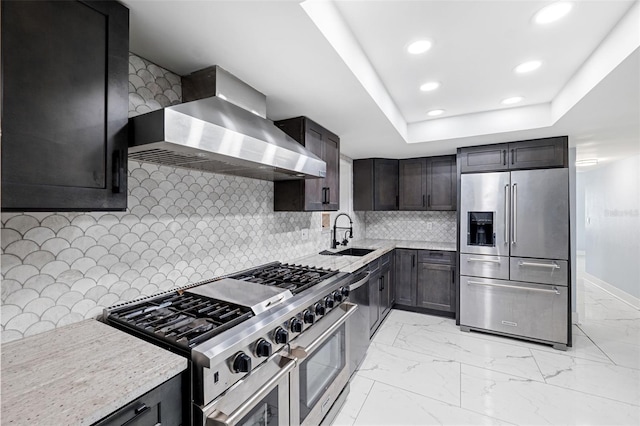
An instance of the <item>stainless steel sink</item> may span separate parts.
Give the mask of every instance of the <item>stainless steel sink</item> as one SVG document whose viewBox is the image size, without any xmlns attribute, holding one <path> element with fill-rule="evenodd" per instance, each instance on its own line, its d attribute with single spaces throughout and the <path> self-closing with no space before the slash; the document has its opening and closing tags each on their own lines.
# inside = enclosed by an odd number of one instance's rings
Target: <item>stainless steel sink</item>
<svg viewBox="0 0 640 426">
<path fill-rule="evenodd" d="M 358 257 L 364 256 L 376 250 L 374 249 L 359 248 L 351 247 L 338 252 L 336 253 L 341 255 L 356 256 L 360 256 Z"/>
</svg>

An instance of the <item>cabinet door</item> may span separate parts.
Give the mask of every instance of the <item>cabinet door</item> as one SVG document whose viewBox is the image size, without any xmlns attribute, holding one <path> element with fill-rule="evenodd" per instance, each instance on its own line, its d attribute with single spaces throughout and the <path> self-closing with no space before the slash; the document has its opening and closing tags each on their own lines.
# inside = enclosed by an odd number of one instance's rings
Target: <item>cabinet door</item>
<svg viewBox="0 0 640 426">
<path fill-rule="evenodd" d="M 94 424 L 94 426 L 119 426 L 123 425 L 132 426 L 140 426 L 164 424 L 169 425 L 176 425 L 183 424 L 182 405 L 182 376 L 178 375 L 114 412 L 105 418 Z"/>
<path fill-rule="evenodd" d="M 413 211 L 426 210 L 427 206 L 427 183 L 426 179 L 427 173 L 427 158 L 418 158 L 416 159 L 399 160 L 399 210 L 408 210 Z"/>
<path fill-rule="evenodd" d="M 374 159 L 374 210 L 381 211 L 398 210 L 398 160 L 382 159 Z"/>
<path fill-rule="evenodd" d="M 360 159 L 353 161 L 353 207 L 354 211 L 371 211 L 374 207 L 373 197 L 374 171 L 374 163 L 373 159 Z"/>
<path fill-rule="evenodd" d="M 395 268 L 395 298 L 397 304 L 409 306 L 415 306 L 416 300 L 416 272 L 417 250 L 396 249 Z"/>
<path fill-rule="evenodd" d="M 305 211 L 320 211 L 324 209 L 325 193 L 324 189 L 326 186 L 325 179 L 321 178 L 319 179 L 307 179 L 304 181 L 305 187 Z M 305 135 L 305 147 L 315 155 L 322 159 L 324 154 L 324 150 L 323 129 L 311 124 L 307 124 Z M 329 164 L 327 164 L 327 176 L 329 173 Z"/>
<path fill-rule="evenodd" d="M 381 275 L 379 271 L 375 273 L 371 274 L 369 281 L 369 306 L 370 326 L 370 330 L 372 334 L 376 329 L 380 319 L 380 293 L 381 283 L 380 285 Z"/>
<path fill-rule="evenodd" d="M 540 168 L 549 167 L 567 167 L 567 150 L 568 137 L 556 137 L 509 143 L 509 165 L 510 169 Z"/>
<path fill-rule="evenodd" d="M 425 263 L 419 263 L 417 274 L 417 306 L 442 311 L 451 312 L 455 312 L 455 268 L 450 265 Z"/>
<path fill-rule="evenodd" d="M 426 183 L 427 187 L 427 210 L 442 210 L 449 211 L 456 210 L 456 156 L 443 156 L 441 157 L 434 157 L 428 158 Z"/>
<path fill-rule="evenodd" d="M 124 210 L 127 202 L 126 180 L 128 101 L 128 9 L 116 2 L 39 1 L 35 2 L 2 1 L 1 31 L 2 49 L 2 210 L 42 210 L 57 211 Z"/>
<path fill-rule="evenodd" d="M 461 173 L 473 172 L 494 171 L 508 170 L 508 144 L 498 144 L 494 145 L 462 148 L 458 151 L 461 161 Z"/>
<path fill-rule="evenodd" d="M 326 163 L 327 167 L 327 171 L 324 185 L 326 189 L 323 195 L 325 197 L 324 210 L 337 211 L 339 208 L 340 193 L 339 192 L 339 184 L 340 180 L 339 175 L 340 151 L 339 149 L 340 145 L 338 137 L 329 132 L 325 132 L 324 139 L 324 154 L 323 159 Z"/>
</svg>

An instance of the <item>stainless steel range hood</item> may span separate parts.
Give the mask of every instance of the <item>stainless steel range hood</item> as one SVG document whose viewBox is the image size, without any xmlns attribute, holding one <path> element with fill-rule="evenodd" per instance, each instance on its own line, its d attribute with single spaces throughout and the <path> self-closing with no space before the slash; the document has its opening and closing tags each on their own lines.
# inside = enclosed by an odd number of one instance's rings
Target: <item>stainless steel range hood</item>
<svg viewBox="0 0 640 426">
<path fill-rule="evenodd" d="M 266 97 L 216 65 L 194 73 L 183 78 L 183 98 L 187 102 L 131 118 L 129 122 L 131 135 L 129 145 L 129 158 L 140 161 L 273 181 L 326 177 L 326 163 L 313 154 L 266 119 Z"/>
</svg>

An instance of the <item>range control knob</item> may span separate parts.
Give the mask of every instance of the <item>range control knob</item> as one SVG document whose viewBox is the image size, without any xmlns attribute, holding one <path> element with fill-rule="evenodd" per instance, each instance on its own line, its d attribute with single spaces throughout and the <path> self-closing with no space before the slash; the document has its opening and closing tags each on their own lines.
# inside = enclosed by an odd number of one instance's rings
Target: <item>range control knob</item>
<svg viewBox="0 0 640 426">
<path fill-rule="evenodd" d="M 235 356 L 232 367 L 234 372 L 239 373 L 248 373 L 251 369 L 251 357 L 242 352 L 240 352 Z"/>
<path fill-rule="evenodd" d="M 327 296 L 324 300 L 324 304 L 327 309 L 330 309 L 334 307 L 334 301 L 332 297 L 331 296 Z"/>
<path fill-rule="evenodd" d="M 284 344 L 288 343 L 288 332 L 284 329 L 281 327 L 279 327 L 275 330 L 274 335 L 274 339 L 275 343 L 280 344 Z"/>
<path fill-rule="evenodd" d="M 296 318 L 293 318 L 290 323 L 290 327 L 291 331 L 295 333 L 298 333 L 302 332 L 303 326 L 303 322 Z"/>
<path fill-rule="evenodd" d="M 348 297 L 350 293 L 350 291 L 348 287 L 340 287 L 340 289 L 339 289 L 341 293 L 344 298 Z"/>
<path fill-rule="evenodd" d="M 256 355 L 259 357 L 267 357 L 271 356 L 272 352 L 272 345 L 264 339 L 260 339 L 256 344 Z"/>
<path fill-rule="evenodd" d="M 333 298 L 337 304 L 341 302 L 343 298 L 341 292 L 339 291 L 335 291 L 332 294 Z"/>
<path fill-rule="evenodd" d="M 315 318 L 314 314 L 310 311 L 309 310 L 305 310 L 303 313 L 303 319 L 305 323 L 309 324 L 313 324 L 315 319 Z"/>
<path fill-rule="evenodd" d="M 314 307 L 315 313 L 318 316 L 322 316 L 324 315 L 326 311 L 324 306 L 320 303 L 316 303 Z"/>
</svg>

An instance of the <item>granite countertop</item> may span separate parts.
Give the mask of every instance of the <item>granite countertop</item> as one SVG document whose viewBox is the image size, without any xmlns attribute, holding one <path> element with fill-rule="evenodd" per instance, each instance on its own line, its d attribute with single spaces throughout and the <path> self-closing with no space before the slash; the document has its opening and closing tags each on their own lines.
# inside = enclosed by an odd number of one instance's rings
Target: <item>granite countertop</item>
<svg viewBox="0 0 640 426">
<path fill-rule="evenodd" d="M 180 373 L 187 368 L 187 359 L 167 351 L 95 320 L 87 320 L 2 345 L 1 366 L 2 424 L 12 425 L 35 424 L 62 425 L 90 425 Z"/>
<path fill-rule="evenodd" d="M 372 261 L 396 248 L 417 249 L 451 251 L 457 251 L 456 243 L 397 240 L 367 239 L 363 240 L 350 241 L 348 246 L 327 250 L 335 252 L 351 247 L 375 249 L 373 252 L 361 257 L 355 256 L 337 256 L 314 254 L 291 260 L 290 263 L 310 265 L 321 268 L 327 268 L 344 272 L 354 272 Z"/>
</svg>

